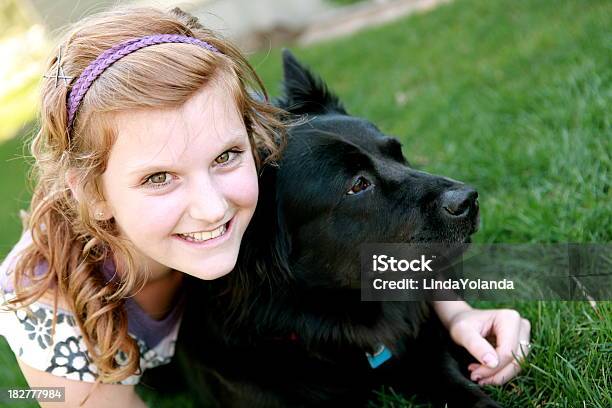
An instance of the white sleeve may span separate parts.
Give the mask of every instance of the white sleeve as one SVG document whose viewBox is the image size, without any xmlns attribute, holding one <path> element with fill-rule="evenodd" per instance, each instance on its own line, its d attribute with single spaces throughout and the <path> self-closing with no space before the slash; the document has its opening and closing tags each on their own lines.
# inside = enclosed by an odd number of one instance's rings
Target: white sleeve
<svg viewBox="0 0 612 408">
<path fill-rule="evenodd" d="M 29 231 L 25 231 L 18 242 L 9 253 L 0 266 L 0 324 L 0 333 L 5 339 L 16 356 L 30 367 L 70 379 L 91 382 L 96 380 L 96 367 L 91 363 L 84 344 L 83 339 L 71 313 L 58 309 L 55 332 L 52 336 L 53 308 L 40 302 L 36 302 L 15 311 L 5 306 L 5 302 L 15 297 L 13 281 L 13 270 L 21 252 L 31 243 L 32 239 Z"/>
<path fill-rule="evenodd" d="M 87 349 L 80 330 L 71 313 L 58 308 L 55 332 L 52 334 L 53 308 L 49 305 L 37 301 L 28 306 L 15 311 L 0 310 L 0 335 L 4 336 L 16 357 L 32 368 L 72 380 L 91 382 L 95 382 L 97 378 L 97 367 L 93 363 Z M 141 375 L 132 375 L 118 383 L 128 385 L 138 384 Z M 116 358 L 121 365 L 123 356 L 119 352 Z"/>
<path fill-rule="evenodd" d="M 57 319 L 54 333 L 52 333 L 53 309 L 50 305 L 38 302 L 34 302 L 28 306 L 15 311 L 0 310 L 0 335 L 4 336 L 16 357 L 32 368 L 72 380 L 91 382 L 95 382 L 97 378 L 97 367 L 93 363 L 87 349 L 80 330 L 71 313 L 61 309 L 57 310 Z M 135 374 L 119 382 L 120 384 L 133 385 L 138 383 L 141 375 Z M 118 363 L 122 363 L 122 353 L 118 353 L 116 359 Z"/>
<path fill-rule="evenodd" d="M 71 314 L 58 310 L 55 333 L 52 333 L 53 309 L 44 304 L 34 302 L 33 304 L 15 311 L 0 310 L 0 335 L 4 336 L 16 357 L 32 368 L 77 381 L 96 382 L 96 367 L 92 364 L 78 327 Z"/>
<path fill-rule="evenodd" d="M 71 312 L 58 308 L 55 332 L 52 334 L 54 307 L 38 301 L 14 311 L 2 306 L 9 300 L 15 296 L 12 279 L 12 271 L 20 253 L 31 241 L 31 235 L 27 231 L 0 266 L 0 333 L 6 340 L 16 357 L 32 368 L 76 381 L 95 382 L 97 377 L 97 367 L 93 364 L 84 341 L 83 336 Z M 140 354 L 140 374 L 135 374 L 119 382 L 121 384 L 130 385 L 137 384 L 144 369 L 150 368 L 169 362 L 174 352 L 174 344 L 178 330 L 178 323 L 170 335 L 152 349 L 148 349 L 143 341 L 133 336 L 137 342 Z M 126 364 L 125 354 L 119 351 L 115 358 L 118 364 Z"/>
</svg>

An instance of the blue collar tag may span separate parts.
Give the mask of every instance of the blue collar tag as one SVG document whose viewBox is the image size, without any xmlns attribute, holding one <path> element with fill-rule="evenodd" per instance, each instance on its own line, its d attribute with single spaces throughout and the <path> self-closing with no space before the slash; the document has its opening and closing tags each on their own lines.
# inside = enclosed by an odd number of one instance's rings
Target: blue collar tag
<svg viewBox="0 0 612 408">
<path fill-rule="evenodd" d="M 384 344 L 380 344 L 378 348 L 374 354 L 365 353 L 369 363 L 373 370 L 382 364 L 392 357 L 392 353 Z"/>
</svg>

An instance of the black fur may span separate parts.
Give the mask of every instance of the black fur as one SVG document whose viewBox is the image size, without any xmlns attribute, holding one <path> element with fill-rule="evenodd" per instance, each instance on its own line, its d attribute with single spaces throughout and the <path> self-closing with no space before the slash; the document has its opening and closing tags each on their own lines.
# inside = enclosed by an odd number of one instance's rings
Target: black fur
<svg viewBox="0 0 612 408">
<path fill-rule="evenodd" d="M 258 208 L 244 238 L 237 269 L 222 279 L 206 282 L 195 279 L 188 281 L 188 299 L 176 353 L 202 406 L 239 407 L 363 407 L 383 385 L 408 395 L 416 394 L 443 407 L 499 407 L 461 373 L 448 334 L 426 302 L 360 302 L 360 292 L 350 285 L 359 275 L 359 244 L 366 242 L 466 242 L 478 226 L 478 210 L 475 192 L 461 183 L 412 169 L 404 158 L 399 141 L 383 134 L 370 121 L 349 115 L 337 97 L 287 51 L 283 54 L 285 95 L 276 102 L 291 113 L 307 116 L 303 123 L 291 129 L 288 144 L 279 167 L 266 167 L 262 173 Z M 364 354 L 382 343 L 392 349 L 394 357 L 376 369 L 370 368 Z M 360 179 L 363 186 L 371 184 L 358 194 L 346 194 Z"/>
</svg>

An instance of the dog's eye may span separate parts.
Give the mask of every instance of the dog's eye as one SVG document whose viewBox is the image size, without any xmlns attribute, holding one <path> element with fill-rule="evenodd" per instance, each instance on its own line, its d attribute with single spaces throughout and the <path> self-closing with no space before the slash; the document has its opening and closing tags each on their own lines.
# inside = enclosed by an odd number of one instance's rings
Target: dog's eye
<svg viewBox="0 0 612 408">
<path fill-rule="evenodd" d="M 370 181 L 369 181 L 365 178 L 361 176 L 357 178 L 355 182 L 351 188 L 347 193 L 349 195 L 357 194 L 369 188 L 371 185 Z"/>
</svg>

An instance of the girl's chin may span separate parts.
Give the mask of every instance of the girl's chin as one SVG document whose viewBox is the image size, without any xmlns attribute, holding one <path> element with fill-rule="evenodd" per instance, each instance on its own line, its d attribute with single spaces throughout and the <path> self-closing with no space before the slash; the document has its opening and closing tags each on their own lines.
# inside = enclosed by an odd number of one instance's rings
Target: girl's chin
<svg viewBox="0 0 612 408">
<path fill-rule="evenodd" d="M 215 273 L 211 273 L 210 271 L 204 271 L 206 272 L 200 271 L 186 272 L 186 273 L 199 279 L 206 280 L 214 280 L 222 277 L 232 272 L 233 268 L 233 267 L 228 270 L 224 269 L 219 271 Z"/>
</svg>

